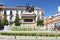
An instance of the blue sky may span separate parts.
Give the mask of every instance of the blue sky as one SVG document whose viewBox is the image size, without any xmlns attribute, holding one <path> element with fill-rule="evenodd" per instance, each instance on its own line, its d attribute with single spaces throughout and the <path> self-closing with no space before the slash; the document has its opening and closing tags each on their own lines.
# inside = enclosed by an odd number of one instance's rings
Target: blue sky
<svg viewBox="0 0 60 40">
<path fill-rule="evenodd" d="M 58 6 L 60 5 L 60 0 L 0 0 L 0 3 L 2 3 L 6 5 L 7 6 L 25 6 L 28 1 L 30 4 L 31 5 L 37 6 L 38 7 L 44 9 L 44 15 L 46 16 L 55 14 L 58 10 Z"/>
</svg>

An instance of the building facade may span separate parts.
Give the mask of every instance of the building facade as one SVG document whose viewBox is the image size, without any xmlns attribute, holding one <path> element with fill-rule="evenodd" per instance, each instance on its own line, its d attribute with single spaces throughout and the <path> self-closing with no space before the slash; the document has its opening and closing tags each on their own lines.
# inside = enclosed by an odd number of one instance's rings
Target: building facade
<svg viewBox="0 0 60 40">
<path fill-rule="evenodd" d="M 59 29 L 60 31 L 60 6 L 58 6 L 58 12 L 57 12 L 53 15 L 46 17 L 45 18 L 44 22 L 45 26 L 49 27 L 48 28 L 52 27 L 54 29 Z"/>
<path fill-rule="evenodd" d="M 20 20 L 21 22 L 21 26 L 36 26 L 37 18 L 40 17 L 38 18 L 43 19 L 44 15 L 43 13 L 43 9 L 37 7 L 26 5 L 28 6 L 22 6 L 10 7 L 4 6 L 4 4 L 0 4 L 0 19 L 1 19 L 6 15 L 7 16 L 7 20 L 8 20 L 10 26 L 11 23 L 11 21 L 13 26 L 15 24 L 13 23 L 15 19 L 16 15 L 16 12 L 19 16 L 19 19 L 22 19 Z"/>
</svg>

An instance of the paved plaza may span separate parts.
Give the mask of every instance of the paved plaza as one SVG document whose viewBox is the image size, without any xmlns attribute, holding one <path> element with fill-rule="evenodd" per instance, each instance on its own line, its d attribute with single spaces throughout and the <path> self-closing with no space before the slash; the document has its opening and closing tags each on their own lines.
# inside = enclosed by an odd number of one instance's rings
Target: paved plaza
<svg viewBox="0 0 60 40">
<path fill-rule="evenodd" d="M 57 37 L 42 37 L 36 36 L 38 37 L 34 36 L 15 36 L 17 37 L 13 36 L 0 36 L 0 40 L 60 40 L 60 37 L 55 38 Z"/>
</svg>

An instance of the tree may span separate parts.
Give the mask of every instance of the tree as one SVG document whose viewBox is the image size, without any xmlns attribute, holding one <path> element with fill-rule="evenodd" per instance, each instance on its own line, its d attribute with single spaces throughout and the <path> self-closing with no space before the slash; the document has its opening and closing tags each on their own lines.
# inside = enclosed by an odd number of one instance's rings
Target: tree
<svg viewBox="0 0 60 40">
<path fill-rule="evenodd" d="M 8 21 L 5 15 L 4 17 L 1 21 L 1 24 L 4 25 L 8 25 Z"/>
<path fill-rule="evenodd" d="M 21 25 L 19 17 L 19 16 L 16 12 L 16 17 L 14 21 L 15 25 L 16 26 L 20 26 Z"/>
<path fill-rule="evenodd" d="M 37 26 L 44 26 L 44 20 L 38 18 L 37 21 Z"/>
<path fill-rule="evenodd" d="M 1 19 L 0 21 L 0 26 L 1 24 Z"/>
</svg>

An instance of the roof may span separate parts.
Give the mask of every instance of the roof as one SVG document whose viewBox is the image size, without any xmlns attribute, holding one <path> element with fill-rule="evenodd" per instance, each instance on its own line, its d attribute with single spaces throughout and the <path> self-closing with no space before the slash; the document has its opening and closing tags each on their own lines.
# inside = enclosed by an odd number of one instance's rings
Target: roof
<svg viewBox="0 0 60 40">
<path fill-rule="evenodd" d="M 23 10 L 24 9 L 25 11 L 26 7 L 27 6 L 22 6 L 10 7 L 5 6 L 3 9 L 19 9 Z M 43 10 L 40 8 L 36 7 L 33 9 L 38 10 Z"/>
<path fill-rule="evenodd" d="M 25 11 L 26 7 L 27 6 L 22 6 L 10 7 L 6 6 L 2 3 L 0 3 L 0 5 L 3 5 L 5 7 L 1 9 L 6 9 L 17 10 L 15 9 L 19 10 L 23 10 L 24 9 Z M 40 8 L 39 8 L 35 6 L 34 5 L 35 8 L 33 9 L 38 10 L 44 10 Z"/>
</svg>

